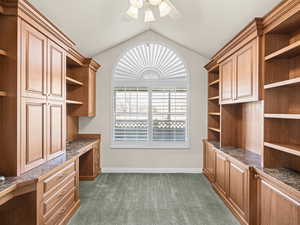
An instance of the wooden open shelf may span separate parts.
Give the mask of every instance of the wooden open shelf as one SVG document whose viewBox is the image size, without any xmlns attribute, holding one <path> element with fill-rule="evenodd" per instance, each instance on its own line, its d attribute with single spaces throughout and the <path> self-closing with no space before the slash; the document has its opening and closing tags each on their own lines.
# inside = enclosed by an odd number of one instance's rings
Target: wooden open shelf
<svg viewBox="0 0 300 225">
<path fill-rule="evenodd" d="M 219 100 L 219 96 L 216 96 L 208 98 L 209 101 L 218 100 Z"/>
<path fill-rule="evenodd" d="M 265 58 L 266 61 L 277 58 L 281 58 L 292 57 L 296 56 L 300 54 L 300 41 L 297 41 L 279 50 L 274 52 L 275 53 L 270 54 L 267 56 Z"/>
<path fill-rule="evenodd" d="M 266 118 L 281 119 L 295 119 L 299 120 L 300 118 L 300 114 L 264 114 L 265 119 Z"/>
<path fill-rule="evenodd" d="M 7 52 L 5 50 L 1 49 L 0 50 L 0 55 L 5 56 L 7 56 Z"/>
<path fill-rule="evenodd" d="M 265 85 L 264 88 L 267 89 L 275 88 L 279 87 L 288 86 L 300 86 L 300 77 L 298 77 L 296 78 L 282 81 L 269 84 Z"/>
<path fill-rule="evenodd" d="M 66 103 L 69 104 L 78 105 L 82 105 L 83 103 L 83 102 L 71 100 L 66 100 Z"/>
<path fill-rule="evenodd" d="M 284 152 L 298 156 L 300 156 L 300 145 L 291 144 L 287 144 L 275 143 L 264 142 L 264 146 L 280 151 Z"/>
<path fill-rule="evenodd" d="M 215 116 L 219 116 L 222 115 L 218 112 L 209 112 L 208 115 Z"/>
<path fill-rule="evenodd" d="M 84 85 L 83 82 L 81 82 L 77 80 L 67 76 L 66 78 L 67 84 L 74 86 L 83 86 Z"/>
<path fill-rule="evenodd" d="M 4 97 L 8 95 L 7 94 L 5 91 L 0 91 L 0 97 Z"/>
<path fill-rule="evenodd" d="M 220 133 L 221 132 L 219 128 L 208 127 L 209 130 Z"/>
<path fill-rule="evenodd" d="M 209 83 L 209 86 L 211 86 L 219 84 L 220 80 L 219 79 L 214 81 L 213 81 Z"/>
</svg>

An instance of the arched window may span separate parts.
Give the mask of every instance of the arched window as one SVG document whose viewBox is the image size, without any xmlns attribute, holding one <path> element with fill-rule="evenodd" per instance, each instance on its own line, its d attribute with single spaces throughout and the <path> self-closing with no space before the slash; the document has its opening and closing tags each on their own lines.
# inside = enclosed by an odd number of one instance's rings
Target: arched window
<svg viewBox="0 0 300 225">
<path fill-rule="evenodd" d="M 188 74 L 184 63 L 180 57 L 172 50 L 166 46 L 156 43 L 147 43 L 138 45 L 125 52 L 118 62 L 113 73 L 113 138 L 113 147 L 127 148 L 138 147 L 142 148 L 187 147 L 188 139 Z"/>
</svg>

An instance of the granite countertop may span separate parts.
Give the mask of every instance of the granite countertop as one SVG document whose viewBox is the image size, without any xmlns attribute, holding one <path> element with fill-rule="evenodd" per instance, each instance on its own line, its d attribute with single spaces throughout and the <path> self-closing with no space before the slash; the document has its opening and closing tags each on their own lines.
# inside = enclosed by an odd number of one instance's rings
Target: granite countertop
<svg viewBox="0 0 300 225">
<path fill-rule="evenodd" d="M 220 149 L 220 143 L 216 141 L 209 141 L 208 143 L 212 144 L 213 146 L 231 157 L 235 159 L 248 166 L 252 166 L 257 168 L 260 169 L 261 167 L 261 156 L 257 154 L 252 152 L 245 149 L 234 147 L 229 146 L 227 147 L 221 147 Z"/>
<path fill-rule="evenodd" d="M 220 145 L 219 142 L 215 141 L 209 141 L 208 143 L 212 144 L 214 147 L 225 153 L 231 157 L 236 159 L 246 165 L 251 166 L 274 178 L 287 185 L 288 185 L 298 191 L 300 191 L 300 172 L 297 172 L 293 170 L 284 168 L 262 168 L 261 163 L 261 156 L 257 154 L 241 148 L 231 147 L 221 147 L 220 149 Z"/>
<path fill-rule="evenodd" d="M 260 170 L 273 177 L 287 185 L 291 186 L 293 188 L 298 191 L 300 191 L 300 173 L 290 169 L 282 168 L 274 168 L 270 169 L 268 168 L 264 168 Z"/>
<path fill-rule="evenodd" d="M 33 183 L 37 181 L 41 176 L 45 175 L 55 168 L 68 162 L 90 150 L 90 146 L 99 140 L 100 139 L 78 139 L 74 141 L 67 144 L 67 149 L 66 153 L 63 154 L 25 173 L 18 177 L 6 177 L 6 178 L 5 182 L 0 182 L 0 193 L 11 188 L 17 187 L 19 185 L 26 182 L 26 183 L 31 182 Z"/>
</svg>

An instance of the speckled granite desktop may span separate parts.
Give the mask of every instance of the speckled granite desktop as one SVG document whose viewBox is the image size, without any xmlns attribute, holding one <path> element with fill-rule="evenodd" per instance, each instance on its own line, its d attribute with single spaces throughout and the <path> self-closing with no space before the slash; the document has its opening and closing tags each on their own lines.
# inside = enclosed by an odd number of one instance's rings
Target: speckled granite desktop
<svg viewBox="0 0 300 225">
<path fill-rule="evenodd" d="M 261 156 L 257 154 L 252 152 L 245 149 L 233 147 L 224 147 L 220 148 L 220 146 L 219 142 L 213 141 L 209 141 L 209 143 L 213 145 L 216 148 L 225 153 L 231 157 L 238 160 L 239 161 L 248 166 L 252 166 L 257 168 L 261 168 Z"/>
<path fill-rule="evenodd" d="M 91 145 L 98 141 L 98 139 L 79 139 L 74 141 L 67 144 L 67 149 L 66 153 L 55 158 L 25 173 L 18 177 L 6 177 L 6 178 L 5 182 L 0 183 L 0 192 L 4 191 L 17 185 L 23 183 L 32 182 L 32 183 L 36 182 L 38 178 L 48 173 L 52 170 L 61 165 L 83 154 L 90 149 Z"/>
</svg>

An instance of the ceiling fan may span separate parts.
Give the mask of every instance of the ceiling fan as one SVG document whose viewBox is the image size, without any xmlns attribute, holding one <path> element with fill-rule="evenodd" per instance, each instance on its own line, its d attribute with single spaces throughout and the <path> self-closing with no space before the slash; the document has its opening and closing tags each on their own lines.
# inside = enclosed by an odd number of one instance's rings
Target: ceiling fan
<svg viewBox="0 0 300 225">
<path fill-rule="evenodd" d="M 137 20 L 142 17 L 145 23 L 155 22 L 158 18 L 168 17 L 166 16 L 168 16 L 172 18 L 173 19 L 177 19 L 180 17 L 180 13 L 172 3 L 170 0 L 129 0 L 129 8 L 126 13 L 130 18 Z"/>
</svg>

